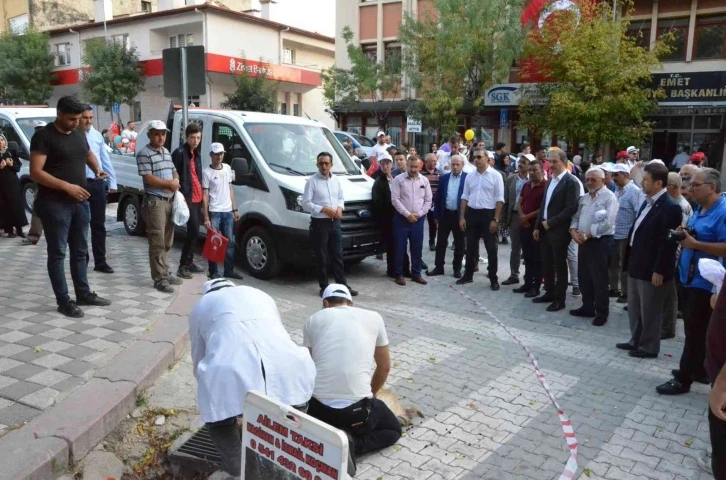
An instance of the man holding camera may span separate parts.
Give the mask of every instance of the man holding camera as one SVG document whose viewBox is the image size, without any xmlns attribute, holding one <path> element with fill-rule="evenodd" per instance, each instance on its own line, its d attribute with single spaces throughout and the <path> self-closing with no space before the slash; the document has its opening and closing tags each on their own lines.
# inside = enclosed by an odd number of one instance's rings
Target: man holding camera
<svg viewBox="0 0 726 480">
<path fill-rule="evenodd" d="M 719 171 L 711 168 L 705 168 L 695 172 L 689 185 L 692 197 L 698 205 L 686 228 L 681 230 L 683 239 L 680 243 L 683 247 L 679 263 L 680 280 L 683 286 L 685 341 L 684 349 L 680 361 L 680 369 L 673 371 L 674 378 L 656 388 L 657 392 L 664 395 L 675 395 L 688 392 L 693 381 L 704 383 L 710 383 L 704 367 L 706 348 L 706 335 L 712 311 L 710 300 L 713 290 L 713 285 L 699 274 L 698 261 L 703 258 L 719 259 L 726 256 L 726 199 L 721 194 L 721 180 Z"/>
</svg>

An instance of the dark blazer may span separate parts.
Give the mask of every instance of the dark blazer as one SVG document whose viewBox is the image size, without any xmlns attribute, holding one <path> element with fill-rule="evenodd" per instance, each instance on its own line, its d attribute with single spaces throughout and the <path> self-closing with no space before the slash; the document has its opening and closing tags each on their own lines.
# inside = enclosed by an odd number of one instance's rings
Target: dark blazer
<svg viewBox="0 0 726 480">
<path fill-rule="evenodd" d="M 393 217 L 395 210 L 392 204 L 390 186 L 387 177 L 381 171 L 381 175 L 376 179 L 372 188 L 372 209 L 374 214 L 377 219 L 391 220 Z"/>
<path fill-rule="evenodd" d="M 451 174 L 451 172 L 442 175 L 439 179 L 439 185 L 433 200 L 434 212 L 436 220 L 440 220 L 443 218 L 443 214 L 446 209 L 446 201 Z M 467 173 L 461 171 L 456 204 L 457 216 L 460 214 L 460 209 L 461 197 L 463 193 L 464 185 Z"/>
<path fill-rule="evenodd" d="M 580 194 L 580 186 L 576 178 L 571 174 L 566 172 L 553 191 L 550 200 L 547 210 L 547 222 L 549 227 L 548 234 L 555 235 L 559 235 L 563 234 L 569 237 L 569 230 L 572 218 L 577 211 Z M 550 177 L 545 187 L 545 193 L 542 199 L 539 214 L 534 228 L 544 232 L 544 228 L 542 225 L 547 196 L 547 191 L 552 180 Z"/>
<path fill-rule="evenodd" d="M 180 190 L 188 203 L 191 203 L 192 193 L 191 168 L 190 169 L 191 150 L 186 141 L 182 146 L 178 147 L 172 154 L 172 160 L 179 176 L 180 186 Z M 201 186 L 202 183 L 202 158 L 198 147 L 195 152 L 195 165 L 196 175 Z"/>
<path fill-rule="evenodd" d="M 624 260 L 624 270 L 627 270 L 630 277 L 651 282 L 653 273 L 662 274 L 664 282 L 672 280 L 675 273 L 677 242 L 667 240 L 669 230 L 677 228 L 682 222 L 682 211 L 679 204 L 672 199 L 666 191 L 655 203 L 643 220 L 635 233 L 632 248 L 629 239 L 633 233 L 634 225 L 630 229 Z M 629 258 L 634 258 L 634 262 L 629 262 Z"/>
</svg>

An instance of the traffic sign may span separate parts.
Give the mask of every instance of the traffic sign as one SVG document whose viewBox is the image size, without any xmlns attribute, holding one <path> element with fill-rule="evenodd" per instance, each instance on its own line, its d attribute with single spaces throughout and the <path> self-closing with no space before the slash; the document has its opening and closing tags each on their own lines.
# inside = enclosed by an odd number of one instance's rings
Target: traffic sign
<svg viewBox="0 0 726 480">
<path fill-rule="evenodd" d="M 509 125 L 508 118 L 508 109 L 501 109 L 500 112 L 500 129 L 504 129 L 508 128 L 508 123 Z"/>
<path fill-rule="evenodd" d="M 112 113 L 115 114 L 119 114 L 120 112 L 120 104 L 118 103 L 114 103 L 112 107 Z"/>
</svg>

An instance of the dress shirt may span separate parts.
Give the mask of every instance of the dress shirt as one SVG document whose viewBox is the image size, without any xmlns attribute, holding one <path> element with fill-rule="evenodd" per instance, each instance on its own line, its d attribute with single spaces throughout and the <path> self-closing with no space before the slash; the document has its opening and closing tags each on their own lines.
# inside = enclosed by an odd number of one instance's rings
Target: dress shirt
<svg viewBox="0 0 726 480">
<path fill-rule="evenodd" d="M 617 240 L 626 239 L 631 228 L 635 220 L 643 199 L 641 190 L 633 181 L 629 181 L 624 187 L 617 189 L 615 193 L 618 200 L 619 206 L 615 224 L 614 238 Z"/>
<path fill-rule="evenodd" d="M 444 150 L 439 150 L 437 153 L 438 160 L 436 168 L 441 172 L 448 172 L 452 169 L 450 167 L 451 161 L 451 153 L 443 151 Z M 467 163 L 466 159 L 463 155 L 465 164 Z"/>
<path fill-rule="evenodd" d="M 488 167 L 482 174 L 477 170 L 468 174 L 465 180 L 463 192 L 461 199 L 467 201 L 467 207 L 475 209 L 495 209 L 498 202 L 504 203 L 504 183 L 501 174 L 492 167 Z"/>
<path fill-rule="evenodd" d="M 673 162 L 673 167 L 679 170 L 685 165 L 689 163 L 690 159 L 690 157 L 687 153 L 683 152 L 680 153 L 674 157 Z"/>
<path fill-rule="evenodd" d="M 517 172 L 516 177 L 516 187 L 515 185 L 516 192 L 514 205 L 512 206 L 512 210 L 516 212 L 517 210 L 517 201 L 521 195 L 522 189 L 524 185 L 529 179 L 528 175 L 523 179 Z"/>
<path fill-rule="evenodd" d="M 432 205 L 432 194 L 428 179 L 424 176 L 419 174 L 416 178 L 411 177 L 409 173 L 405 173 L 395 177 L 391 184 L 391 195 L 392 203 L 397 212 L 407 218 L 411 213 L 416 214 L 420 217 L 425 217 Z"/>
<path fill-rule="evenodd" d="M 113 190 L 117 190 L 117 184 L 115 171 L 110 159 L 102 134 L 92 127 L 85 134 L 89 147 L 99 163 L 100 168 L 109 175 L 108 180 L 109 189 Z M 95 178 L 96 176 L 88 166 L 86 166 L 86 178 Z"/>
<path fill-rule="evenodd" d="M 322 212 L 323 207 L 329 207 L 336 211 L 339 208 L 344 209 L 344 203 L 343 192 L 337 177 L 331 173 L 326 179 L 320 172 L 317 172 L 307 180 L 304 190 L 303 197 L 303 208 L 306 212 L 310 212 L 312 218 L 321 218 L 328 219 L 329 217 Z"/>
<path fill-rule="evenodd" d="M 613 235 L 615 222 L 618 210 L 618 202 L 614 194 L 609 190 L 603 186 L 596 192 L 594 197 L 589 193 L 581 197 L 579 201 L 578 209 L 572 219 L 570 228 L 575 228 L 582 233 L 589 234 L 596 238 L 608 235 Z M 599 219 L 596 218 L 596 214 L 604 209 L 606 213 L 605 218 Z"/>
<path fill-rule="evenodd" d="M 545 199 L 545 204 L 544 209 L 542 213 L 542 217 L 543 221 L 547 221 L 547 209 L 553 192 L 559 183 L 564 177 L 564 175 L 570 174 L 565 170 L 557 176 L 552 175 L 547 188 Z"/>
<path fill-rule="evenodd" d="M 662 195 L 666 193 L 666 189 L 664 187 L 662 190 L 651 197 L 646 197 L 645 200 L 646 204 L 645 204 L 643 209 L 638 216 L 634 224 L 633 232 L 630 237 L 630 246 L 632 247 L 635 234 L 638 228 L 651 209 L 655 203 Z"/>
<path fill-rule="evenodd" d="M 458 195 L 461 179 L 461 171 L 460 174 L 455 176 L 452 172 L 451 175 L 450 173 L 445 206 L 447 210 L 458 210 L 459 206 L 458 203 Z"/>
<path fill-rule="evenodd" d="M 468 161 L 464 161 L 463 172 L 469 174 L 477 170 L 474 164 Z"/>
<path fill-rule="evenodd" d="M 199 411 L 203 422 L 214 422 L 244 414 L 245 393 L 254 390 L 261 392 L 287 405 L 302 405 L 311 398 L 315 385 L 316 369 L 308 349 L 297 345 L 293 342 L 282 323 L 275 301 L 267 294 L 255 288 L 243 286 L 220 289 L 203 295 L 189 315 L 189 332 L 194 374 L 196 378 Z"/>
<path fill-rule="evenodd" d="M 386 144 L 382 144 L 376 143 L 371 149 L 371 155 L 377 157 L 375 158 L 380 159 L 382 154 L 388 154 L 387 149 L 392 145 Z"/>
</svg>

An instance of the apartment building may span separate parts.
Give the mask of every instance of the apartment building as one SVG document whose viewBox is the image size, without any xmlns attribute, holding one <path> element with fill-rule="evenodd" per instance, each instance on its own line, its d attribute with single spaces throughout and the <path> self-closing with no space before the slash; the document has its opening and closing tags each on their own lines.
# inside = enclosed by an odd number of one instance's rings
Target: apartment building
<svg viewBox="0 0 726 480">
<path fill-rule="evenodd" d="M 145 73 L 145 89 L 132 106 L 122 105 L 120 109 L 121 119 L 128 120 L 145 121 L 157 118 L 166 118 L 169 99 L 164 97 L 162 51 L 167 48 L 196 45 L 204 45 L 206 57 L 206 95 L 189 99 L 197 105 L 204 107 L 218 107 L 224 100 L 224 94 L 234 90 L 233 74 L 241 72 L 245 61 L 252 75 L 262 68 L 268 69 L 270 81 L 278 83 L 279 113 L 298 116 L 306 116 L 333 127 L 333 118 L 325 112 L 322 87 L 321 70 L 332 66 L 334 61 L 334 38 L 295 28 L 250 14 L 236 12 L 215 5 L 204 3 L 198 5 L 182 6 L 160 0 L 159 10 L 155 12 L 68 27 L 49 31 L 51 48 L 56 58 L 56 80 L 51 105 L 62 95 L 83 94 L 79 81 L 85 67 L 82 62 L 84 48 L 89 40 L 106 37 L 137 48 Z M 110 121 L 110 114 L 100 110 L 96 115 L 105 127 Z M 167 5 L 174 8 L 160 10 Z M 171 99 L 177 104 L 182 99 Z"/>
<path fill-rule="evenodd" d="M 726 0 L 635 0 L 631 32 L 642 31 L 644 45 L 649 45 L 666 32 L 674 32 L 676 39 L 675 51 L 664 61 L 664 70 L 653 74 L 653 86 L 663 86 L 667 95 L 652 118 L 657 124 L 652 136 L 643 145 L 643 157 L 670 160 L 687 145 L 693 152 L 703 148 L 712 165 L 721 166 L 724 153 L 726 94 Z M 375 61 L 384 61 L 387 53 L 401 48 L 397 41 L 402 17 L 406 13 L 420 17 L 434 9 L 432 0 L 359 0 L 351 5 L 350 0 L 338 0 L 336 16 L 337 41 L 335 54 L 337 65 L 344 68 L 349 65 L 345 44 L 339 33 L 348 25 L 355 34 L 355 39 Z M 578 152 L 582 147 L 578 140 L 554 137 L 534 138 L 524 129 L 517 129 L 518 109 L 518 68 L 511 68 L 509 83 L 493 85 L 485 94 L 483 116 L 460 115 L 457 128 L 461 133 L 467 128 L 473 128 L 490 144 L 503 140 L 513 152 L 523 140 L 550 145 L 557 145 L 571 152 Z M 392 99 L 387 128 L 396 142 L 407 141 L 421 148 L 441 138 L 424 124 L 422 133 L 407 132 L 406 109 L 411 101 L 415 101 L 415 91 L 403 87 L 400 98 Z M 340 112 L 340 128 L 370 136 L 374 135 L 378 124 L 362 104 Z"/>
</svg>

